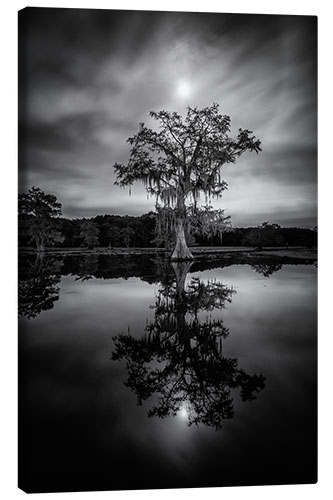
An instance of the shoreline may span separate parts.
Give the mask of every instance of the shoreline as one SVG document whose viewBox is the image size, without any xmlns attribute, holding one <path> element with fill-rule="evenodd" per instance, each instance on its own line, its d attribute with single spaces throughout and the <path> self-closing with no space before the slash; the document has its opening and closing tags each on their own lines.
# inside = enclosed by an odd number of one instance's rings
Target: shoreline
<svg viewBox="0 0 333 500">
<path fill-rule="evenodd" d="M 294 247 L 266 247 L 261 249 L 252 247 L 192 247 L 190 248 L 195 260 L 205 257 L 209 259 L 222 258 L 230 258 L 237 257 L 250 259 L 254 257 L 285 259 L 294 259 L 310 261 L 317 261 L 318 248 Z M 34 249 L 28 248 L 18 248 L 18 255 L 22 254 L 55 255 L 69 256 L 78 255 L 114 255 L 118 256 L 125 255 L 163 255 L 167 257 L 172 254 L 171 250 L 151 248 L 103 248 L 99 247 L 94 249 L 76 248 L 59 248 L 47 249 L 43 252 L 38 252 Z"/>
</svg>

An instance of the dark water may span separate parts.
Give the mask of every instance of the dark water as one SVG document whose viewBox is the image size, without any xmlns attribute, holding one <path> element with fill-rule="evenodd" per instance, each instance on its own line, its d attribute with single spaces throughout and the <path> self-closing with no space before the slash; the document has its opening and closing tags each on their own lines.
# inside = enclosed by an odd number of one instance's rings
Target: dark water
<svg viewBox="0 0 333 500">
<path fill-rule="evenodd" d="M 190 266 L 175 266 L 143 256 L 121 257 L 91 255 L 59 258 L 46 256 L 42 259 L 32 255 L 19 258 L 19 486 L 29 492 L 200 487 L 242 485 L 314 483 L 317 476 L 317 269 L 310 265 L 281 263 L 268 260 L 239 264 L 228 261 L 195 262 Z"/>
</svg>

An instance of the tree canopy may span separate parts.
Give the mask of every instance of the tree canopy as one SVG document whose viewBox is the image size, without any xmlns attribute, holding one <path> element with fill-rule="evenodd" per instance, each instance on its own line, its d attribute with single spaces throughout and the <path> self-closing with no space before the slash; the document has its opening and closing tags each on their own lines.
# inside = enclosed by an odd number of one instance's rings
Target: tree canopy
<svg viewBox="0 0 333 500">
<path fill-rule="evenodd" d="M 92 249 L 99 244 L 99 230 L 96 224 L 92 221 L 87 219 L 83 219 L 81 223 L 81 228 L 80 235 L 83 239 L 83 244 L 87 246 L 90 249 Z"/>
<path fill-rule="evenodd" d="M 126 140 L 132 147 L 127 165 L 116 163 L 114 166 L 117 178 L 115 183 L 122 187 L 131 185 L 136 181 L 141 181 L 145 184 L 148 194 L 156 197 L 156 204 L 174 208 L 175 228 L 177 237 L 176 248 L 172 257 L 176 260 L 186 260 L 191 258 L 184 235 L 184 227 L 186 216 L 186 203 L 193 203 L 195 209 L 202 193 L 207 201 L 221 196 L 228 184 L 221 178 L 221 166 L 232 163 L 246 151 L 253 151 L 257 153 L 261 150 L 260 142 L 249 129 L 239 129 L 235 139 L 229 137 L 231 121 L 230 116 L 219 114 L 219 105 L 215 103 L 211 106 L 201 109 L 188 107 L 185 118 L 176 112 L 162 111 L 151 111 L 149 116 L 159 123 L 159 131 L 153 130 L 140 123 L 138 133 Z"/>
<path fill-rule="evenodd" d="M 61 203 L 58 202 L 56 196 L 44 192 L 38 187 L 33 186 L 33 187 L 29 189 L 27 193 L 23 193 L 19 194 L 18 203 L 19 213 L 23 213 L 27 215 L 31 215 L 37 217 L 55 217 L 61 215 Z"/>
<path fill-rule="evenodd" d="M 38 187 L 33 186 L 28 192 L 19 194 L 18 199 L 18 212 L 22 219 L 21 226 L 22 231 L 27 233 L 31 239 L 35 241 L 37 251 L 44 251 L 46 242 L 61 242 L 63 239 L 60 233 L 55 226 L 54 219 L 61 215 L 61 203 L 58 202 L 56 196 L 44 192 Z"/>
</svg>

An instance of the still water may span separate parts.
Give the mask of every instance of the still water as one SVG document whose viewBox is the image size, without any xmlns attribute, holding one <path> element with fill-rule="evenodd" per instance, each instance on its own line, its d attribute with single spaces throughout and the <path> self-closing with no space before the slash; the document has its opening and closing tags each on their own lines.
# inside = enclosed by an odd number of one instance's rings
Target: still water
<svg viewBox="0 0 333 500">
<path fill-rule="evenodd" d="M 265 260 L 252 261 L 248 264 L 219 260 L 208 260 L 176 266 L 160 259 L 143 256 L 84 255 L 60 257 L 20 256 L 19 269 L 19 486 L 29 492 L 199 487 L 234 485 L 284 484 L 316 482 L 317 471 L 317 271 L 314 266 Z"/>
</svg>

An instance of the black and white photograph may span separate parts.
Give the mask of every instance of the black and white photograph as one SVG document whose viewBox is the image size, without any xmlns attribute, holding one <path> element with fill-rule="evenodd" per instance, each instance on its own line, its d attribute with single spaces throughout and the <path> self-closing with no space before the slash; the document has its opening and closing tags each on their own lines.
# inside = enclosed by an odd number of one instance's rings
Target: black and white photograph
<svg viewBox="0 0 333 500">
<path fill-rule="evenodd" d="M 26 493 L 46 493 L 316 484 L 318 479 L 318 388 L 317 283 L 318 209 L 317 112 L 318 18 L 314 15 L 133 10 L 112 9 L 28 7 L 18 11 L 18 487 Z"/>
</svg>

